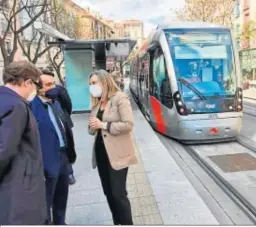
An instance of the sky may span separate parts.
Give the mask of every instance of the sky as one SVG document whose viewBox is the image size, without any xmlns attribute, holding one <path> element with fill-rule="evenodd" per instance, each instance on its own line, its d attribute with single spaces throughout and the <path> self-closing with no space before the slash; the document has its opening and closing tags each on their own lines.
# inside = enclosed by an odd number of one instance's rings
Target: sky
<svg viewBox="0 0 256 227">
<path fill-rule="evenodd" d="M 184 0 L 72 0 L 77 4 L 83 7 L 87 7 L 89 6 L 92 10 L 100 12 L 103 17 L 107 19 L 121 20 L 130 19 L 135 19 L 143 21 L 144 25 L 144 35 L 147 36 L 152 29 L 158 24 L 168 23 L 173 18 L 175 10 L 180 8 L 184 6 Z"/>
</svg>

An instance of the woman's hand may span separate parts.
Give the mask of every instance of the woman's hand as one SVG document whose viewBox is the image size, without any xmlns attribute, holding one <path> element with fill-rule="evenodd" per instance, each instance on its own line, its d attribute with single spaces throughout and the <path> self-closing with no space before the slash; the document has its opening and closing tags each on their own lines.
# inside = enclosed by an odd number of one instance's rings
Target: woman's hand
<svg viewBox="0 0 256 227">
<path fill-rule="evenodd" d="M 92 130 L 103 129 L 103 122 L 99 120 L 99 119 L 95 117 L 91 117 L 89 120 L 89 125 Z"/>
</svg>

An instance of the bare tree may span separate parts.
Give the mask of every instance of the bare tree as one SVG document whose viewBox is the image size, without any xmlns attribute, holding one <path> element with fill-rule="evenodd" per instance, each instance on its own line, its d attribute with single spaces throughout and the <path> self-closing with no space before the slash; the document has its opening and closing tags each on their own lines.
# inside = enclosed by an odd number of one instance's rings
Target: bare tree
<svg viewBox="0 0 256 227">
<path fill-rule="evenodd" d="M 186 21 L 200 21 L 214 23 L 227 26 L 232 27 L 233 23 L 234 0 L 185 0 L 185 7 L 180 10 L 176 11 L 176 17 L 181 20 Z"/>
<path fill-rule="evenodd" d="M 6 22 L 6 27 L 2 28 L 2 32 L 0 35 L 0 44 L 1 52 L 3 57 L 4 65 L 5 66 L 12 62 L 18 49 L 18 36 L 21 34 L 29 27 L 44 13 L 46 8 L 49 4 L 50 0 L 15 0 L 9 1 L 1 0 L 1 12 L 4 17 Z M 30 11 L 35 12 L 33 16 L 28 20 L 19 26 L 17 22 L 19 15 L 20 17 L 22 13 Z M 12 47 L 7 47 L 5 42 L 7 38 L 12 39 Z"/>
<path fill-rule="evenodd" d="M 33 38 L 28 40 L 24 39 L 22 39 L 19 35 L 18 40 L 19 44 L 22 50 L 24 55 L 26 56 L 29 61 L 35 64 L 36 64 L 40 57 L 42 57 L 47 51 L 51 49 L 51 46 L 47 45 L 46 40 L 46 35 L 42 33 L 38 32 L 35 32 L 32 37 Z"/>
<path fill-rule="evenodd" d="M 60 48 L 56 48 L 54 54 L 53 51 L 48 51 L 48 55 L 49 67 L 52 67 L 56 73 L 58 77 L 58 78 L 62 85 L 64 84 L 63 77 L 62 79 L 61 72 L 61 68 L 64 61 L 63 54 L 62 55 L 62 50 Z"/>
<path fill-rule="evenodd" d="M 56 51 L 56 48 L 51 48 L 53 47 L 47 44 L 50 39 L 48 35 L 41 33 L 35 29 L 34 28 L 32 23 L 32 27 L 26 28 L 31 31 L 31 37 L 18 36 L 18 41 L 21 48 L 24 54 L 30 62 L 31 60 L 35 65 L 40 58 L 45 55 L 51 67 L 55 70 L 58 77 L 61 82 L 63 82 L 61 75 L 61 67 L 64 61 L 62 56 L 61 51 Z M 50 25 L 57 30 L 71 38 L 76 38 L 76 32 L 77 18 L 75 15 L 71 15 L 65 8 L 63 2 L 60 0 L 52 0 L 51 4 L 42 16 L 41 21 Z M 33 18 L 33 12 L 27 12 L 29 18 Z"/>
<path fill-rule="evenodd" d="M 75 15 L 71 13 L 66 9 L 64 4 L 62 0 L 52 0 L 51 10 L 50 14 L 51 22 L 52 20 L 51 25 L 59 31 L 64 34 L 71 38 L 75 39 L 77 35 L 78 17 Z"/>
<path fill-rule="evenodd" d="M 71 38 L 76 39 L 77 35 L 78 20 L 77 16 L 70 13 L 65 8 L 63 4 L 62 0 L 53 0 L 52 3 L 51 15 L 52 25 L 54 27 L 59 31 L 64 34 Z M 61 49 L 55 48 L 53 49 L 56 51 L 48 51 L 48 60 L 50 64 L 50 68 L 51 66 L 55 71 L 61 83 L 63 84 L 63 80 L 61 74 L 61 68 L 63 64 L 64 60 L 63 55 Z"/>
</svg>

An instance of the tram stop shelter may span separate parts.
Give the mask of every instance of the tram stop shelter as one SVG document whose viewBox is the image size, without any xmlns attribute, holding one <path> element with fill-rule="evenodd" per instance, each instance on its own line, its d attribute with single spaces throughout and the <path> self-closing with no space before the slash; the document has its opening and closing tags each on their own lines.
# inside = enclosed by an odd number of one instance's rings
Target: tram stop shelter
<svg viewBox="0 0 256 227">
<path fill-rule="evenodd" d="M 66 87 L 71 98 L 73 106 L 73 112 L 86 112 L 90 111 L 89 76 L 94 69 L 106 69 L 106 62 L 108 57 L 114 57 L 118 61 L 122 60 L 127 57 L 133 48 L 136 44 L 136 41 L 129 39 L 120 39 L 88 40 L 73 40 L 68 37 L 49 25 L 41 21 L 36 21 L 34 25 L 36 29 L 40 32 L 45 34 L 55 39 L 56 41 L 47 42 L 50 45 L 54 45 L 60 47 L 64 54 L 65 73 L 66 83 Z"/>
<path fill-rule="evenodd" d="M 106 69 L 106 61 L 108 56 L 114 57 L 118 60 L 124 56 L 128 56 L 130 52 L 137 42 L 129 39 L 107 39 L 105 40 L 61 40 L 53 42 L 49 42 L 49 45 L 57 45 L 64 51 L 64 55 L 66 86 L 71 98 L 74 112 L 86 112 L 90 111 L 90 104 L 89 81 L 89 76 L 94 69 Z"/>
</svg>

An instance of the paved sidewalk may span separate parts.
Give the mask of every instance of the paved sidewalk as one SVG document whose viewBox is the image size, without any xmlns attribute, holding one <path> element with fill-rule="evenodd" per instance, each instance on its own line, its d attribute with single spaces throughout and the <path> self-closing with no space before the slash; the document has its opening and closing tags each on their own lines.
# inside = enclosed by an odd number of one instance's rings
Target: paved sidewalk
<svg viewBox="0 0 256 227">
<path fill-rule="evenodd" d="M 68 204 L 67 219 L 67 224 L 107 224 L 105 225 L 113 224 L 108 206 L 104 195 L 101 186 L 98 175 L 97 170 L 92 170 L 91 165 L 91 157 L 92 141 L 93 137 L 87 134 L 87 124 L 88 114 L 82 114 L 80 115 L 74 115 L 73 119 L 75 123 L 75 128 L 74 133 L 78 156 L 77 162 L 74 166 L 74 171 L 77 181 L 76 185 L 70 186 L 70 191 Z M 141 159 L 139 152 L 136 153 L 140 164 L 131 167 L 129 171 L 127 188 L 129 197 L 131 202 L 134 224 L 140 225 L 145 224 L 163 224 L 156 201 Z"/>
<path fill-rule="evenodd" d="M 128 184 L 127 188 L 132 207 L 133 219 L 135 225 L 155 225 L 159 224 L 170 225 L 180 224 L 187 225 L 214 225 L 218 224 L 215 218 L 174 160 L 146 121 L 135 103 L 133 101 L 133 109 L 135 124 L 134 132 L 137 148 L 137 156 L 139 160 L 139 164 L 131 167 L 129 171 Z M 93 137 L 88 135 L 87 131 L 88 123 L 88 114 L 82 114 L 73 116 L 75 126 L 74 131 L 75 140 L 78 157 L 74 169 L 75 176 L 77 180 L 76 184 L 70 187 L 67 215 L 67 223 L 73 225 L 91 225 L 95 224 L 102 225 L 113 225 L 111 216 L 104 194 L 103 194 L 97 171 L 91 169 L 91 154 Z"/>
</svg>

